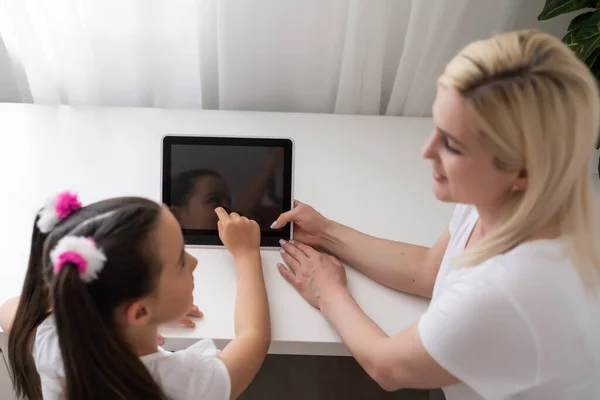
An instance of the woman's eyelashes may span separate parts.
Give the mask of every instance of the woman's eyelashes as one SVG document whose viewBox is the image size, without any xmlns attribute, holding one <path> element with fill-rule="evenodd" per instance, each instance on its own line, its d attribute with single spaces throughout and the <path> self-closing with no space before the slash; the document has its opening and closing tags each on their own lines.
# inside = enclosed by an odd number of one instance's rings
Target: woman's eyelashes
<svg viewBox="0 0 600 400">
<path fill-rule="evenodd" d="M 457 155 L 461 155 L 462 154 L 460 150 L 457 149 L 450 145 L 448 138 L 446 136 L 442 136 L 442 142 L 444 146 L 444 148 L 451 152 L 452 153 Z"/>
</svg>

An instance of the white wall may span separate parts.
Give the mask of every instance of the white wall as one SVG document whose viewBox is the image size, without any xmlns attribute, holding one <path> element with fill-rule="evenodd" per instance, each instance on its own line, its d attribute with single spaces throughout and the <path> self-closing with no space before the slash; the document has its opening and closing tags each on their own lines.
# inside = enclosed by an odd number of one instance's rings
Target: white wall
<svg viewBox="0 0 600 400">
<path fill-rule="evenodd" d="M 566 30 L 570 21 L 576 13 L 562 15 L 547 21 L 537 21 L 537 17 L 540 13 L 545 3 L 545 0 L 529 0 L 524 1 L 515 19 L 514 29 L 539 29 L 561 38 L 566 34 Z"/>
<path fill-rule="evenodd" d="M 0 89 L 0 102 L 21 102 L 21 100 L 11 64 L 9 60 L 6 48 L 0 36 Z"/>
</svg>

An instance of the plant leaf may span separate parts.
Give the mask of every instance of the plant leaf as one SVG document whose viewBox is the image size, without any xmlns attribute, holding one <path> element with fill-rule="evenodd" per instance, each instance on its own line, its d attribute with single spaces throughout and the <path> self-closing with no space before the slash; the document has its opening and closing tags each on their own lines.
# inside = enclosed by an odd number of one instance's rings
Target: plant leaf
<svg viewBox="0 0 600 400">
<path fill-rule="evenodd" d="M 596 58 L 594 63 L 590 68 L 590 70 L 599 81 L 600 81 L 600 56 Z"/>
<path fill-rule="evenodd" d="M 600 48 L 596 48 L 592 54 L 588 58 L 585 62 L 589 69 L 593 72 L 594 65 L 595 65 L 599 55 L 600 55 Z"/>
<path fill-rule="evenodd" d="M 600 31 L 584 39 L 579 41 L 579 43 L 582 47 L 581 55 L 580 53 L 579 56 L 581 60 L 587 63 L 587 61 L 596 49 L 600 48 Z"/>
<path fill-rule="evenodd" d="M 600 10 L 584 13 L 574 18 L 570 25 L 567 33 L 563 38 L 563 42 L 572 49 L 575 54 L 591 68 L 595 63 L 598 56 L 597 50 L 600 49 Z"/>
<path fill-rule="evenodd" d="M 542 11 L 539 15 L 537 20 L 547 20 L 555 17 L 562 14 L 568 13 L 586 8 L 594 8 L 598 7 L 598 0 L 546 0 L 545 5 Z"/>
<path fill-rule="evenodd" d="M 576 44 L 575 38 L 573 34 L 573 32 L 567 32 L 567 33 L 562 39 L 563 42 L 568 46 L 575 44 Z"/>
<path fill-rule="evenodd" d="M 575 54 L 579 57 L 583 50 L 583 46 L 581 44 L 577 43 L 574 35 L 572 32 L 568 32 L 562 40 L 574 53 Z"/>
<path fill-rule="evenodd" d="M 573 21 L 577 23 L 573 24 L 573 22 L 569 27 L 568 32 L 574 33 L 575 41 L 579 41 L 579 42 L 588 37 L 600 32 L 599 28 L 600 20 L 600 10 L 589 12 L 579 15 Z"/>
<path fill-rule="evenodd" d="M 597 12 L 595 11 L 590 11 L 581 14 L 573 18 L 568 27 L 567 30 L 569 32 L 580 29 L 582 26 L 586 24 L 588 19 L 594 14 Z"/>
</svg>

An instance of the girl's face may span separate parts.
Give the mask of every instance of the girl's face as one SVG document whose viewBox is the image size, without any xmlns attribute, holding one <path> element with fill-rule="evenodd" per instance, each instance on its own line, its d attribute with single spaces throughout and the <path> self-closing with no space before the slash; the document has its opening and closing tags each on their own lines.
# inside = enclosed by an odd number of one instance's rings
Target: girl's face
<svg viewBox="0 0 600 400">
<path fill-rule="evenodd" d="M 157 324 L 175 321 L 184 316 L 192 308 L 194 283 L 193 273 L 197 265 L 197 259 L 185 251 L 183 236 L 178 222 L 171 212 L 165 208 L 159 218 L 156 233 L 154 237 L 154 245 L 161 262 L 161 270 L 158 283 L 152 301 L 152 322 Z"/>
<path fill-rule="evenodd" d="M 187 205 L 176 210 L 181 227 L 185 229 L 217 229 L 217 225 L 218 219 L 214 211 L 218 207 L 231 208 L 231 197 L 228 186 L 223 179 L 217 176 L 210 175 L 206 175 L 197 178 Z"/>
</svg>

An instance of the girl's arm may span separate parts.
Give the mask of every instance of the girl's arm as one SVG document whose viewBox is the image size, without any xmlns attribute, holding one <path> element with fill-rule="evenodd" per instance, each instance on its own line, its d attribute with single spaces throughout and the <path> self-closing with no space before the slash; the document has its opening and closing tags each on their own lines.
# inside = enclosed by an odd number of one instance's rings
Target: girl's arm
<svg viewBox="0 0 600 400">
<path fill-rule="evenodd" d="M 0 327 L 3 331 L 7 333 L 10 331 L 19 303 L 20 297 L 18 296 L 10 299 L 5 302 L 0 308 Z"/>
<path fill-rule="evenodd" d="M 260 241 L 260 230 L 257 223 L 234 213 L 228 215 L 222 208 L 218 208 L 220 237 L 234 258 L 238 281 L 235 307 L 234 322 L 236 337 L 222 350 L 218 357 L 224 362 L 230 375 L 231 385 L 231 398 L 235 399 L 246 389 L 260 369 L 269 348 L 271 337 L 269 306 L 263 274 L 261 258 L 259 249 Z"/>
</svg>

